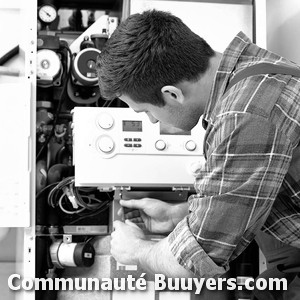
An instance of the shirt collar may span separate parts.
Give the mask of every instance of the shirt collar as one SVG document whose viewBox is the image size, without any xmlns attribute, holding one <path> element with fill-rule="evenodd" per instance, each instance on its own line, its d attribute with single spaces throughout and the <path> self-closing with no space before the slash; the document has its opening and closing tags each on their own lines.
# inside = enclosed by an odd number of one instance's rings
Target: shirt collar
<svg viewBox="0 0 300 300">
<path fill-rule="evenodd" d="M 203 123 L 206 124 L 210 122 L 212 112 L 215 106 L 217 101 L 224 93 L 227 85 L 229 81 L 231 75 L 236 65 L 239 58 L 244 50 L 251 42 L 251 41 L 243 32 L 239 32 L 231 42 L 225 50 L 222 56 L 219 67 L 216 73 L 209 99 L 206 104 L 203 116 Z"/>
</svg>

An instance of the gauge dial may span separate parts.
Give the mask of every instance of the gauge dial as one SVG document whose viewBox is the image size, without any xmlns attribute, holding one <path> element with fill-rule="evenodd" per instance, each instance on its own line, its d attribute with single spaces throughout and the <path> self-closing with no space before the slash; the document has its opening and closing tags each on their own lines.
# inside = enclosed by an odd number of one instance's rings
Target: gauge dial
<svg viewBox="0 0 300 300">
<path fill-rule="evenodd" d="M 57 15 L 57 11 L 55 7 L 51 5 L 44 5 L 40 7 L 38 12 L 38 16 L 41 21 L 45 23 L 51 23 L 56 19 Z"/>
</svg>

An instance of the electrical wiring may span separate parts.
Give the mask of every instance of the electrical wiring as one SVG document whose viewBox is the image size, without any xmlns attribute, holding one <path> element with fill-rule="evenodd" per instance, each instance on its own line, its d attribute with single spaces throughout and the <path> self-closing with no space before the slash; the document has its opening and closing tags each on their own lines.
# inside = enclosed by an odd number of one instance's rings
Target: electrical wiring
<svg viewBox="0 0 300 300">
<path fill-rule="evenodd" d="M 72 192 L 73 192 L 75 197 L 78 202 L 78 204 L 85 208 L 89 210 L 93 209 L 97 209 L 102 203 L 102 201 L 101 200 L 94 198 L 93 197 L 94 201 L 96 199 L 96 202 L 99 202 L 95 204 L 85 203 L 87 202 L 83 200 L 85 199 L 89 199 L 92 200 L 91 197 L 85 195 L 83 196 L 79 193 L 78 189 L 74 189 L 72 185 Z"/>
<path fill-rule="evenodd" d="M 60 182 L 55 185 L 50 191 L 48 195 L 48 205 L 54 208 L 58 208 L 64 213 L 70 215 L 76 215 L 79 217 L 77 219 L 72 221 L 72 223 L 80 220 L 86 218 L 91 217 L 100 213 L 107 209 L 112 201 L 112 199 L 110 198 L 103 200 L 96 197 L 93 193 L 98 189 L 94 188 L 81 188 L 75 187 L 75 179 L 73 175 L 64 179 Z"/>
<path fill-rule="evenodd" d="M 96 188 L 94 187 L 81 187 L 80 186 L 79 191 L 87 192 L 91 192 L 96 190 Z"/>
<path fill-rule="evenodd" d="M 85 210 L 85 208 L 77 209 L 79 210 L 70 211 L 64 208 L 62 204 L 62 200 L 65 198 L 65 194 L 62 194 L 59 199 L 58 202 L 58 204 L 60 208 L 64 213 L 69 214 L 76 214 L 81 212 Z"/>
<path fill-rule="evenodd" d="M 62 188 L 66 186 L 71 183 L 74 179 L 74 177 L 68 177 L 66 178 L 60 182 L 52 189 L 51 190 L 48 195 L 48 204 L 53 207 L 56 207 L 54 200 L 57 199 L 58 193 L 60 193 Z"/>
<path fill-rule="evenodd" d="M 82 196 L 80 197 L 84 199 L 84 198 L 88 198 L 86 199 L 90 200 L 101 203 L 103 201 L 94 197 L 86 196 Z M 97 204 L 91 204 L 91 206 L 97 206 Z"/>
<path fill-rule="evenodd" d="M 95 216 L 102 212 L 103 212 L 107 209 L 108 209 L 112 201 L 113 200 L 106 200 L 101 209 L 99 209 L 96 211 L 89 214 L 82 215 L 78 218 L 75 220 L 70 222 L 69 225 L 73 225 L 82 220 L 88 218 Z"/>
<path fill-rule="evenodd" d="M 36 198 L 38 198 L 46 191 L 48 191 L 46 190 L 58 184 L 60 182 L 55 182 L 46 186 L 36 194 Z"/>
</svg>

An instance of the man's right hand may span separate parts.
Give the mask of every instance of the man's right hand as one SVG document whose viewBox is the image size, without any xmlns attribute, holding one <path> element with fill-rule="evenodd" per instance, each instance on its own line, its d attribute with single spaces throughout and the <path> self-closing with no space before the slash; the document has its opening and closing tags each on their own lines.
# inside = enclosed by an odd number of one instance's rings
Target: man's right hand
<svg viewBox="0 0 300 300">
<path fill-rule="evenodd" d="M 124 208 L 119 211 L 119 215 L 120 215 L 134 223 L 143 223 L 148 231 L 155 233 L 166 233 L 170 232 L 174 229 L 178 222 L 182 220 L 188 213 L 188 202 L 177 204 L 170 204 L 157 199 L 149 198 L 141 198 L 143 199 L 127 200 L 120 200 L 120 204 Z"/>
</svg>

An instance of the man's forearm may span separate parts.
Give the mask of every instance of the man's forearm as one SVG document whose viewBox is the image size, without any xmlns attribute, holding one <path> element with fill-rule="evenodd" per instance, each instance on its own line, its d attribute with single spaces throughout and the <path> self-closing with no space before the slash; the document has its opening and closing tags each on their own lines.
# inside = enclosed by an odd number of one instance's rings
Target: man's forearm
<svg viewBox="0 0 300 300">
<path fill-rule="evenodd" d="M 189 211 L 189 207 L 188 202 L 184 202 L 179 204 L 173 205 L 170 214 L 171 212 L 171 217 L 173 225 L 173 228 L 175 228 L 178 223 L 186 216 L 188 215 Z"/>
<path fill-rule="evenodd" d="M 158 242 L 146 240 L 141 240 L 139 250 L 138 257 L 138 261 L 145 271 L 150 272 L 154 274 L 163 274 L 168 277 L 178 277 L 182 278 L 195 277 L 195 275 L 181 266 L 171 252 L 168 245 L 167 237 Z"/>
</svg>

